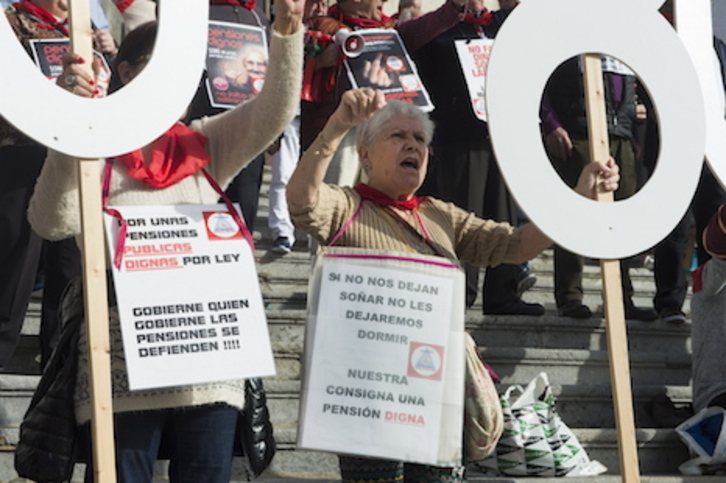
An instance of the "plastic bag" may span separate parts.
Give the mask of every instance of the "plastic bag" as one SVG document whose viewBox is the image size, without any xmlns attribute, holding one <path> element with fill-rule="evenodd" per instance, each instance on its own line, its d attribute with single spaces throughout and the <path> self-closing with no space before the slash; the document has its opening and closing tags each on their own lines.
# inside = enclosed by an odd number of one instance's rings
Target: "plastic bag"
<svg viewBox="0 0 726 483">
<path fill-rule="evenodd" d="M 555 408 L 555 400 L 545 373 L 540 373 L 523 389 L 518 385 L 509 387 L 501 399 L 504 418 L 504 432 L 497 445 L 496 453 L 473 465 L 487 474 L 513 476 L 590 476 L 603 473 L 608 469 L 599 462 L 590 459 L 584 448 L 570 429 L 561 419 Z"/>
<path fill-rule="evenodd" d="M 676 432 L 696 457 L 679 466 L 679 471 L 686 475 L 721 475 L 726 474 L 726 431 L 724 431 L 724 421 L 726 414 L 726 409 L 719 407 L 709 407 L 702 410 L 676 427 Z"/>
</svg>

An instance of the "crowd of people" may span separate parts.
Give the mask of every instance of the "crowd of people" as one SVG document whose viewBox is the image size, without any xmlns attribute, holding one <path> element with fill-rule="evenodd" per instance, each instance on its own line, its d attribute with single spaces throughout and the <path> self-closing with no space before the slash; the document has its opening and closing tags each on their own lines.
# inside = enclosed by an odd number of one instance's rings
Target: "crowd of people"
<svg viewBox="0 0 726 483">
<path fill-rule="evenodd" d="M 523 301 L 522 294 L 535 280 L 526 262 L 553 246 L 555 271 L 554 298 L 560 317 L 591 318 L 592 310 L 583 303 L 583 258 L 561 248 L 529 222 L 506 187 L 491 146 L 486 123 L 475 115 L 455 47 L 455 41 L 494 37 L 519 2 L 501 0 L 499 9 L 491 13 L 481 0 L 447 0 L 432 12 L 423 12 L 419 0 L 401 1 L 398 14 L 387 17 L 379 0 L 275 0 L 272 22 L 256 0 L 210 0 L 210 20 L 260 29 L 268 40 L 266 48 L 249 49 L 240 57 L 249 99 L 232 106 L 215 105 L 206 71 L 183 119 L 161 136 L 162 143 L 186 134 L 199 144 L 192 150 L 181 149 L 164 161 L 171 170 L 147 170 L 155 142 L 117 159 L 109 176 L 111 204 L 120 206 L 219 202 L 220 196 L 203 175 L 203 166 L 223 189 L 222 198 L 239 202 L 246 227 L 254 231 L 265 163 L 271 166 L 269 225 L 272 251 L 284 256 L 296 247 L 296 230 L 306 233 L 314 249 L 330 245 L 423 253 L 463 263 L 467 277 L 466 307 L 473 306 L 478 296 L 480 269 L 486 268 L 481 294 L 484 314 L 542 316 L 543 305 Z M 62 322 L 56 316 L 66 287 L 80 284 L 78 187 L 70 158 L 36 143 L 0 117 L 0 353 L 0 368 L 8 363 L 17 344 L 31 292 L 42 285 L 41 365 L 45 365 L 55 346 Z M 129 390 L 116 306 L 110 306 L 117 469 L 119 481 L 150 482 L 165 428 L 172 423 L 177 430 L 170 468 L 171 481 L 229 481 L 238 411 L 244 406 L 243 380 L 139 391 Z M 611 158 L 598 160 L 589 159 L 581 65 L 576 57 L 565 62 L 550 77 L 541 103 L 542 139 L 555 171 L 580 195 L 592 198 L 595 188 L 614 191 L 617 200 L 634 195 L 653 170 L 658 150 L 657 123 L 646 91 L 634 73 L 617 60 L 603 55 Z M 656 293 L 653 308 L 635 306 L 628 272 L 633 261 L 622 260 L 625 315 L 631 319 L 684 324 L 689 254 L 696 247 L 700 264 L 712 257 L 698 287 L 699 297 L 721 292 L 725 217 L 719 207 L 726 202 L 726 193 L 706 167 L 691 210 L 671 235 L 654 248 Z M 382 92 L 371 87 L 354 88 L 344 70 L 345 54 L 333 38 L 338 31 L 369 28 L 396 29 L 416 64 L 434 107 L 430 116 L 414 105 L 385 99 Z M 99 2 L 93 2 L 94 46 L 112 67 L 115 88 L 122 88 L 141 72 L 152 54 L 157 28 L 157 2 L 150 0 L 116 0 L 125 26 L 117 47 Z M 32 39 L 67 39 L 68 0 L 19 0 L 7 6 L 5 15 L 30 57 L 33 53 Z M 444 468 L 341 455 L 340 468 L 344 481 L 465 481 L 462 468 Z M 713 308 L 694 310 L 694 351 L 705 355 L 693 367 L 700 385 L 695 397 L 723 405 L 723 383 L 715 383 L 708 369 L 721 347 L 709 348 L 705 325 L 696 330 L 696 318 L 722 323 L 720 297 Z M 56 84 L 76 95 L 92 98 L 103 94 L 76 54 L 66 55 Z M 75 405 L 79 425 L 89 421 L 88 346 L 81 335 Z M 79 287 L 65 292 L 67 297 L 81 294 Z M 86 478 L 91 482 L 93 469 L 89 463 Z M 707 225 L 709 236 L 698 236 Z M 667 3 L 663 15 L 673 15 Z"/>
</svg>

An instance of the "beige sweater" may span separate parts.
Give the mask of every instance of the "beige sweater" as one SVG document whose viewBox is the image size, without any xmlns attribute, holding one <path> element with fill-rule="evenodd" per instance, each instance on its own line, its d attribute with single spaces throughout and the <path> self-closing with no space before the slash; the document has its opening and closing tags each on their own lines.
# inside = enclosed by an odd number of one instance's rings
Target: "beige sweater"
<svg viewBox="0 0 726 483">
<path fill-rule="evenodd" d="M 299 103 L 302 72 L 303 31 L 290 36 L 283 36 L 273 31 L 270 46 L 270 61 L 264 88 L 257 97 L 221 114 L 194 121 L 190 127 L 208 137 L 207 149 L 212 159 L 206 168 L 224 189 L 238 172 L 275 140 L 294 116 Z M 114 309 L 110 314 L 114 411 L 118 412 L 224 403 L 240 408 L 244 405 L 244 381 L 233 381 L 129 392 L 117 313 Z M 57 240 L 80 235 L 77 175 L 74 160 L 60 153 L 51 152 L 38 179 L 28 212 L 29 220 L 34 230 L 43 238 Z M 186 178 L 166 189 L 154 189 L 140 181 L 125 177 L 121 163 L 115 163 L 111 180 L 109 205 L 139 205 L 209 204 L 217 202 L 218 196 L 201 172 Z M 79 424 L 90 418 L 88 374 L 88 353 L 84 335 L 79 345 L 79 367 L 76 394 L 76 411 Z"/>
<path fill-rule="evenodd" d="M 440 255 L 453 260 L 459 260 L 482 266 L 496 265 L 515 262 L 519 237 L 518 231 L 510 225 L 481 219 L 451 204 L 432 198 L 427 198 L 418 209 L 423 228 L 414 217 L 404 213 L 397 215 L 393 210 L 371 202 L 364 203 L 358 216 L 333 246 L 345 246 Z M 328 245 L 338 232 L 354 214 L 360 202 L 360 197 L 352 188 L 323 184 L 320 189 L 317 202 L 310 206 L 289 204 L 290 213 L 297 228 L 310 234 L 323 245 Z M 422 235 L 424 227 L 432 239 L 427 243 Z"/>
</svg>

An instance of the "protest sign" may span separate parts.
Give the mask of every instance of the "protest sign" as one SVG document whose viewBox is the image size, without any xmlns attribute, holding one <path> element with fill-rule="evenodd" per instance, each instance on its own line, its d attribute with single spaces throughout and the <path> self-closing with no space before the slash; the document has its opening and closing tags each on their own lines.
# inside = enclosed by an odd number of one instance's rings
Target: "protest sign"
<svg viewBox="0 0 726 483">
<path fill-rule="evenodd" d="M 60 76 L 63 71 L 62 57 L 70 51 L 70 41 L 67 39 L 30 39 L 29 43 L 34 60 L 44 75 L 50 80 L 54 81 Z M 108 88 L 111 77 L 111 69 L 105 57 L 98 52 L 94 51 L 93 54 L 98 61 L 99 70 L 96 79 L 96 87 L 101 91 L 96 97 L 105 97 L 108 93 Z"/>
<path fill-rule="evenodd" d="M 368 87 L 382 90 L 387 99 L 395 99 L 415 104 L 425 111 L 431 111 L 433 107 L 428 94 L 419 76 L 414 63 L 411 59 L 397 31 L 389 29 L 364 29 L 355 31 L 355 34 L 363 39 L 364 46 L 354 58 L 348 57 L 345 61 L 346 70 L 353 88 Z"/>
<path fill-rule="evenodd" d="M 463 334 L 463 274 L 458 266 L 436 257 L 346 248 L 328 248 L 315 265 L 308 300 L 309 313 L 306 340 L 306 371 L 301 406 L 299 447 L 445 466 L 460 465 L 463 416 L 464 339 Z"/>
<path fill-rule="evenodd" d="M 274 375 L 275 371 L 265 314 L 252 250 L 235 221 L 223 205 L 178 205 L 174 206 L 128 206 L 116 207 L 128 224 L 120 269 L 114 265 L 113 272 L 130 388 L 141 389 Z M 111 215 L 104 215 L 109 249 L 116 249 L 120 222 Z"/>
<path fill-rule="evenodd" d="M 269 57 L 265 32 L 262 28 L 239 24 L 215 21 L 209 21 L 208 50 L 206 64 L 207 73 L 206 86 L 210 102 L 213 107 L 224 108 L 230 108 L 257 95 L 263 87 Z"/>
<path fill-rule="evenodd" d="M 465 40 L 455 40 L 455 46 L 465 79 L 472 104 L 473 111 L 478 118 L 483 121 L 487 122 L 486 105 L 486 79 L 489 56 L 494 43 L 494 39 L 469 39 Z"/>
</svg>

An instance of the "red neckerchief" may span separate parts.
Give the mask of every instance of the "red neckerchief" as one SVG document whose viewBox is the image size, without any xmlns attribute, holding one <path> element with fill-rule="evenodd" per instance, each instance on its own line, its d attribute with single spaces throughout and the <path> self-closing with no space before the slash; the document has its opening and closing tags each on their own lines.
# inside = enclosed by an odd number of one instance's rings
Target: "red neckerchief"
<svg viewBox="0 0 726 483">
<path fill-rule="evenodd" d="M 23 0 L 22 2 L 13 3 L 13 7 L 18 11 L 32 17 L 39 27 L 49 30 L 55 30 L 62 33 L 67 36 L 70 33 L 67 27 L 68 23 L 68 20 L 60 21 L 52 14 L 44 8 L 34 4 L 27 0 Z"/>
<path fill-rule="evenodd" d="M 392 28 L 395 23 L 393 19 L 380 12 L 380 20 L 370 19 L 366 19 L 358 17 L 353 17 L 346 15 L 342 12 L 340 10 L 337 4 L 336 4 L 328 8 L 328 16 L 335 18 L 352 28 L 356 27 L 361 29 L 376 28 Z"/>
<path fill-rule="evenodd" d="M 413 210 L 418 208 L 425 199 L 425 197 L 417 197 L 413 196 L 405 201 L 400 201 L 394 200 L 384 193 L 363 183 L 359 183 L 353 189 L 360 195 L 363 200 L 371 201 L 380 205 L 389 206 L 405 210 Z"/>
<path fill-rule="evenodd" d="M 238 0 L 210 0 L 210 4 L 225 4 L 229 5 L 242 6 L 250 10 L 254 10 L 256 6 L 256 0 L 251 0 L 246 2 Z"/>
<path fill-rule="evenodd" d="M 114 3 L 117 8 L 121 13 L 125 12 L 134 1 L 135 0 L 114 0 Z"/>
<path fill-rule="evenodd" d="M 482 26 L 487 26 L 491 24 L 492 20 L 492 13 L 486 9 L 476 16 L 470 13 L 466 13 L 462 18 L 462 22 L 475 24 Z"/>
<path fill-rule="evenodd" d="M 165 188 L 172 185 L 185 178 L 196 173 L 211 160 L 205 148 L 207 138 L 197 132 L 190 129 L 181 123 L 177 123 L 152 143 L 152 160 L 146 167 L 143 153 L 140 149 L 116 158 L 129 168 L 126 175 L 130 177 L 142 181 L 153 188 Z"/>
</svg>

